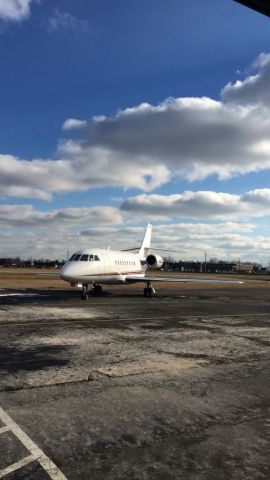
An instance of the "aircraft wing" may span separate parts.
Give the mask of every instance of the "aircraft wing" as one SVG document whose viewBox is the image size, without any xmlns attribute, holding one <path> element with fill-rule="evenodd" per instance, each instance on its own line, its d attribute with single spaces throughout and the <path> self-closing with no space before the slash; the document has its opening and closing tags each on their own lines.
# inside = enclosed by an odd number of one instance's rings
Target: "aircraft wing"
<svg viewBox="0 0 270 480">
<path fill-rule="evenodd" d="M 192 278 L 188 278 L 170 277 L 148 276 L 141 277 L 134 275 L 132 276 L 127 276 L 126 278 L 126 282 L 134 283 L 137 282 L 164 282 L 187 283 L 232 283 L 242 284 L 245 282 L 238 280 L 224 279 L 220 279 L 212 278 L 214 279 Z"/>
</svg>

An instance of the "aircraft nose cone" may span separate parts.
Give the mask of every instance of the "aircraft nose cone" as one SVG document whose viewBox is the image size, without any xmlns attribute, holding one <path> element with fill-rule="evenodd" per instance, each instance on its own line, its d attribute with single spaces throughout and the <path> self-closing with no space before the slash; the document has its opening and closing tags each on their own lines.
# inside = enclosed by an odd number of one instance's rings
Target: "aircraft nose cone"
<svg viewBox="0 0 270 480">
<path fill-rule="evenodd" d="M 68 271 L 68 265 L 64 265 L 61 270 L 60 273 L 60 278 L 63 280 L 67 281 L 69 280 Z"/>
</svg>

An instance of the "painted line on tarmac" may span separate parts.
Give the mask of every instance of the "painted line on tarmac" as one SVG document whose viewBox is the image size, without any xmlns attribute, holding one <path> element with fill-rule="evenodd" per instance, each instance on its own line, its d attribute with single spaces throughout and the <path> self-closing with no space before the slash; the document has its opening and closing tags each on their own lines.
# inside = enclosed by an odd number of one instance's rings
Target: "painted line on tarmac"
<svg viewBox="0 0 270 480">
<path fill-rule="evenodd" d="M 7 426 L 3 426 L 5 427 L 1 427 L 0 430 L 0 434 L 4 433 L 10 430 L 11 429 Z"/>
<path fill-rule="evenodd" d="M 36 460 L 36 459 L 33 455 L 29 455 L 21 460 L 7 467 L 0 471 L 0 478 L 2 478 L 7 475 L 19 469 Z"/>
<path fill-rule="evenodd" d="M 9 429 L 20 441 L 29 451 L 32 454 L 0 471 L 0 478 L 2 478 L 9 473 L 21 468 L 25 465 L 34 461 L 38 462 L 46 472 L 52 480 L 67 480 L 66 477 L 54 463 L 30 438 L 0 406 L 0 419 Z"/>
</svg>

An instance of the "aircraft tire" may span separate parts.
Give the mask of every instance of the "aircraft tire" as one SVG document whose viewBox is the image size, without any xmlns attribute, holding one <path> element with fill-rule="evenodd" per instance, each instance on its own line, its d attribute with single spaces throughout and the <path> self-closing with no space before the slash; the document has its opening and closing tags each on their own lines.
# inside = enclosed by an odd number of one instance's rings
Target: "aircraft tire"
<svg viewBox="0 0 270 480">
<path fill-rule="evenodd" d="M 152 289 L 147 287 L 148 288 L 144 288 L 144 297 L 148 297 L 146 296 L 151 297 L 152 295 Z"/>
</svg>

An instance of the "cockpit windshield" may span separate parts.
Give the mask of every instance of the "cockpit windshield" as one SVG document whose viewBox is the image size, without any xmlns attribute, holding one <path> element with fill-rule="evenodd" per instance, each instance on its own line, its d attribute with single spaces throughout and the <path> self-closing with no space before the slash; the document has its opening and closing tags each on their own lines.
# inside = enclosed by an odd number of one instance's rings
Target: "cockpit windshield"
<svg viewBox="0 0 270 480">
<path fill-rule="evenodd" d="M 91 254 L 89 256 L 89 261 L 100 261 L 99 257 L 97 255 Z"/>
<path fill-rule="evenodd" d="M 87 254 L 75 253 L 70 257 L 69 262 L 74 261 L 100 261 L 100 259 L 98 255 L 94 254 Z"/>
<path fill-rule="evenodd" d="M 83 254 L 80 259 L 80 261 L 88 261 L 89 255 L 85 254 Z"/>
</svg>

